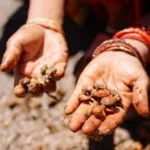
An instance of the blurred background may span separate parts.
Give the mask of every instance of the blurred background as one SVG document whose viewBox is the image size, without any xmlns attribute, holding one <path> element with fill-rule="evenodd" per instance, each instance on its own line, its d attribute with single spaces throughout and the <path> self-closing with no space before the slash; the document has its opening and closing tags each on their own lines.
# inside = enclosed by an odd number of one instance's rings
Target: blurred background
<svg viewBox="0 0 150 150">
<path fill-rule="evenodd" d="M 124 3 L 118 6 L 118 4 L 114 3 L 107 5 L 103 2 L 92 6 L 86 3 L 82 3 L 81 8 L 85 11 L 78 14 L 80 10 L 76 11 L 76 17 L 74 18 L 69 14 L 70 8 L 76 5 L 75 0 L 73 0 L 66 8 L 66 12 L 64 26 L 64 31 L 65 29 L 70 52 L 70 58 L 65 76 L 62 80 L 58 82 L 56 92 L 49 95 L 44 95 L 41 97 L 31 97 L 29 96 L 23 99 L 19 99 L 13 96 L 13 73 L 4 73 L 0 72 L 0 150 L 114 150 L 150 150 L 150 123 L 148 119 L 147 120 L 139 117 L 135 112 L 131 112 L 124 124 L 113 133 L 115 134 L 105 137 L 102 142 L 97 142 L 90 140 L 81 133 L 72 133 L 67 127 L 69 117 L 66 119 L 63 112 L 66 101 L 75 87 L 76 80 L 85 66 L 91 59 L 91 55 L 94 49 L 103 41 L 112 37 L 115 32 L 130 25 L 142 24 L 149 25 L 150 18 L 149 15 L 148 1 L 143 0 L 141 5 L 138 0 L 130 3 Z M 22 1 L 20 0 L 0 0 L 0 59 L 1 59 L 6 47 L 6 43 L 8 39 L 19 27 L 25 23 L 29 4 L 27 0 Z M 118 14 L 123 13 L 130 12 L 130 10 L 135 9 L 134 4 L 137 4 L 137 11 L 142 5 L 143 11 L 139 17 L 132 19 L 133 16 L 137 16 L 135 12 L 131 13 L 131 17 L 129 22 L 123 18 L 124 14 L 120 15 L 116 23 L 113 19 L 111 20 L 108 11 L 110 7 L 112 12 L 118 8 L 130 8 L 125 11 L 118 11 Z M 99 10 L 100 15 L 96 14 L 95 10 Z"/>
</svg>

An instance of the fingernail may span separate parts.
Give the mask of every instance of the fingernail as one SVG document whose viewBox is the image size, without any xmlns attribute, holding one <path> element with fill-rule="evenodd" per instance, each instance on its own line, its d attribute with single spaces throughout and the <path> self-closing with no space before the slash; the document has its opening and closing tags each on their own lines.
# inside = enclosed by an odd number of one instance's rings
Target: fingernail
<svg viewBox="0 0 150 150">
<path fill-rule="evenodd" d="M 6 67 L 7 69 L 7 63 L 6 62 L 2 62 L 2 65 L 1 63 L 0 69 L 1 71 L 5 70 Z"/>
<path fill-rule="evenodd" d="M 69 112 L 67 108 L 65 108 L 65 115 L 66 115 L 70 114 L 67 112 Z"/>
<path fill-rule="evenodd" d="M 2 62 L 0 66 L 1 71 L 2 70 L 7 67 L 7 65 L 5 57 L 5 55 L 2 60 Z"/>
<path fill-rule="evenodd" d="M 70 115 L 71 113 L 70 107 L 69 109 L 68 106 L 65 110 L 65 115 Z"/>
</svg>

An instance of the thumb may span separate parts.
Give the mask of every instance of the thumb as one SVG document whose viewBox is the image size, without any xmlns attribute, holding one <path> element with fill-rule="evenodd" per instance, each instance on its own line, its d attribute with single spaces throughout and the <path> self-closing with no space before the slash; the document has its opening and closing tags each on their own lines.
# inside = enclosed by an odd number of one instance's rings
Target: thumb
<svg viewBox="0 0 150 150">
<path fill-rule="evenodd" d="M 138 80 L 134 83 L 133 88 L 133 98 L 132 102 L 134 107 L 138 113 L 139 114 L 144 117 L 147 117 L 149 114 L 149 108 L 148 95 L 149 83 L 149 79 L 147 75 L 145 74 L 143 75 L 137 79 Z"/>
<path fill-rule="evenodd" d="M 22 49 L 21 42 L 20 42 L 18 37 L 16 33 L 16 36 L 15 34 L 8 40 L 7 45 L 6 52 L 4 53 L 1 66 L 0 67 L 1 71 L 9 71 L 13 69 L 17 64 L 19 60 L 22 53 Z"/>
<path fill-rule="evenodd" d="M 80 104 L 80 102 L 78 98 L 78 96 L 81 90 L 79 89 L 81 88 L 76 87 L 76 88 L 71 96 L 67 102 L 66 106 L 65 107 L 65 114 L 68 115 L 72 114 L 77 108 Z"/>
</svg>

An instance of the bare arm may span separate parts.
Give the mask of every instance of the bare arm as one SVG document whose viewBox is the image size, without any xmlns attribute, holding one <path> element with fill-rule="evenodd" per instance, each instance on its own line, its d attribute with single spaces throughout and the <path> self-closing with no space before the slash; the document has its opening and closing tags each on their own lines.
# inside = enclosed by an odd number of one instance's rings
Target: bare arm
<svg viewBox="0 0 150 150">
<path fill-rule="evenodd" d="M 0 67 L 1 71 L 6 71 L 15 70 L 15 84 L 16 86 L 14 90 L 15 95 L 19 96 L 23 96 L 29 92 L 33 94 L 37 95 L 37 93 L 30 92 L 29 88 L 25 89 L 19 81 L 25 77 L 29 77 L 27 78 L 32 79 L 33 82 L 36 77 L 42 76 L 40 71 L 42 66 L 46 65 L 51 66 L 57 70 L 55 81 L 47 83 L 49 84 L 47 92 L 50 92 L 52 89 L 55 90 L 55 84 L 56 80 L 58 80 L 63 77 L 67 63 L 68 54 L 68 50 L 65 38 L 61 27 L 63 23 L 64 9 L 64 4 L 65 0 L 30 0 L 30 5 L 28 15 L 27 23 L 21 27 L 11 36 L 7 42 L 7 46 L 5 54 L 4 54 L 2 63 Z M 44 88 L 45 84 L 43 87 Z M 35 92 L 35 87 L 34 90 Z"/>
<path fill-rule="evenodd" d="M 61 25 L 63 24 L 64 8 L 64 6 L 65 0 L 30 0 L 30 5 L 28 15 L 28 20 L 30 20 L 36 18 L 43 18 L 50 19 L 57 22 Z"/>
</svg>

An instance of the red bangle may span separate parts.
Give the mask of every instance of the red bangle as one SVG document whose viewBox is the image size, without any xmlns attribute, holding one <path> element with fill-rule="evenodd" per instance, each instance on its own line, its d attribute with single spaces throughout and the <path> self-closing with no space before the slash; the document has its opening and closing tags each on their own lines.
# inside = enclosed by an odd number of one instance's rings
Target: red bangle
<svg viewBox="0 0 150 150">
<path fill-rule="evenodd" d="M 131 54 L 139 59 L 145 69 L 146 64 L 145 66 L 145 62 L 144 60 L 137 49 L 133 46 L 125 41 L 121 39 L 110 39 L 112 40 L 108 40 L 104 42 L 96 48 L 96 49 L 93 54 L 93 58 L 94 58 L 103 52 L 108 51 L 117 50 L 121 50 Z"/>
<path fill-rule="evenodd" d="M 128 28 L 118 32 L 113 36 L 114 40 L 116 38 L 120 38 L 126 34 L 130 34 L 134 33 L 139 35 L 141 37 L 134 38 L 134 37 L 132 38 L 140 41 L 145 43 L 143 44 L 146 44 L 150 50 L 150 32 L 149 28 L 145 27 L 139 27 L 141 28 L 135 27 L 136 28 L 130 27 L 132 28 Z"/>
</svg>

